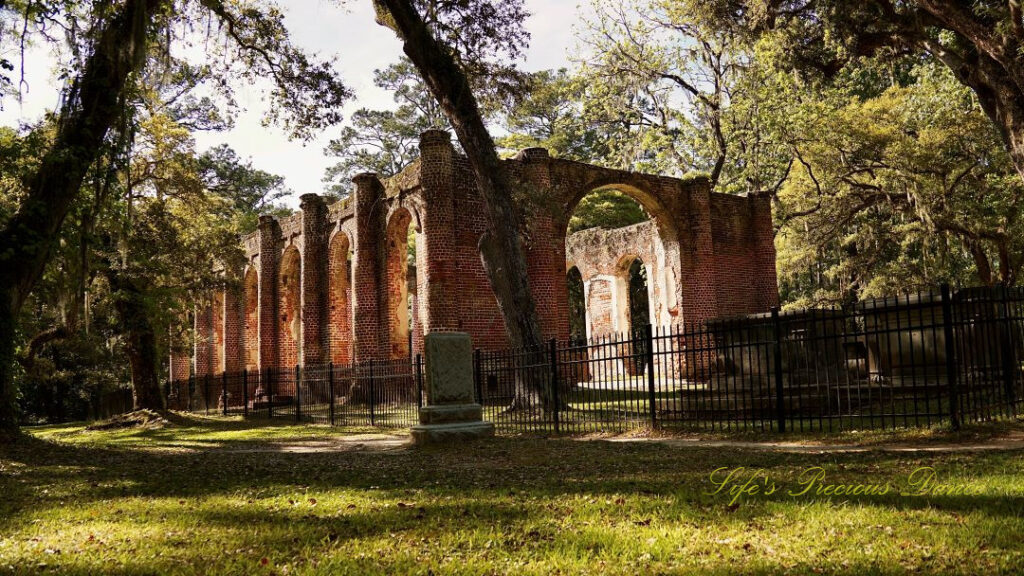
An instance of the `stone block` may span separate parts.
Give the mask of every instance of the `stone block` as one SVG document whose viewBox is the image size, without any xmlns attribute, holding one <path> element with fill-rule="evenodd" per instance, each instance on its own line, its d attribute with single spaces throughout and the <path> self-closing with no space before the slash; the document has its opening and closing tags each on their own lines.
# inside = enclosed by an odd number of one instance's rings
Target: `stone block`
<svg viewBox="0 0 1024 576">
<path fill-rule="evenodd" d="M 417 445 L 449 443 L 460 442 L 479 438 L 490 437 L 494 436 L 494 426 L 492 422 L 477 421 L 473 422 L 464 422 L 415 426 L 410 430 L 413 443 Z"/>
<path fill-rule="evenodd" d="M 432 424 L 441 424 L 457 422 L 477 421 L 482 420 L 482 406 L 479 404 L 456 404 L 452 405 L 448 405 L 426 406 L 420 409 L 419 414 L 420 423 L 425 425 Z"/>
<path fill-rule="evenodd" d="M 472 346 L 470 337 L 467 333 L 451 332 L 434 332 L 426 335 L 424 339 L 425 379 L 428 401 L 431 406 L 450 404 L 470 404 L 474 402 L 473 363 Z"/>
</svg>

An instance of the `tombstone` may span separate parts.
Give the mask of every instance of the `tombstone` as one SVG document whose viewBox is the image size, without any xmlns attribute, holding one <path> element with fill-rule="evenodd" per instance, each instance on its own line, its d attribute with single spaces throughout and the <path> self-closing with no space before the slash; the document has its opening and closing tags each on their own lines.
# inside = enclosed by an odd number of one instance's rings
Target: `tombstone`
<svg viewBox="0 0 1024 576">
<path fill-rule="evenodd" d="M 469 334 L 454 332 L 435 332 L 424 336 L 426 405 L 419 410 L 420 424 L 411 428 L 412 441 L 418 445 L 448 442 L 494 436 L 494 424 L 482 421 L 482 406 L 474 401 L 473 360 L 471 340 Z"/>
</svg>

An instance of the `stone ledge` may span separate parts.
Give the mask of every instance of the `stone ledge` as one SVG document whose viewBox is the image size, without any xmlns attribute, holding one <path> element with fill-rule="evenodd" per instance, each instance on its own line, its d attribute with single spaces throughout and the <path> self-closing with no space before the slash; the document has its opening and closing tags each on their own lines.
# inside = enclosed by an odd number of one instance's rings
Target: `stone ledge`
<svg viewBox="0 0 1024 576">
<path fill-rule="evenodd" d="M 419 415 L 420 425 L 473 422 L 478 422 L 482 420 L 482 406 L 479 404 L 457 404 L 453 405 L 445 405 L 425 406 L 419 410 Z"/>
<path fill-rule="evenodd" d="M 411 427 L 412 444 L 419 445 L 452 443 L 480 438 L 494 437 L 494 425 L 490 422 L 477 421 L 473 422 L 442 424 L 420 425 Z"/>
</svg>

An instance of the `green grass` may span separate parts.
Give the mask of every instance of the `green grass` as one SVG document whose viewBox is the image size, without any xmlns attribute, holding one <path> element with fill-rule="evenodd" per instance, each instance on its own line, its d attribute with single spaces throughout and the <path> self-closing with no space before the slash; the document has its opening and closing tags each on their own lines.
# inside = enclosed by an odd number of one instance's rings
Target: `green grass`
<svg viewBox="0 0 1024 576">
<path fill-rule="evenodd" d="M 337 445 L 350 430 L 183 417 L 172 426 L 156 430 L 86 431 L 79 425 L 37 428 L 26 441 L 0 447 L 0 573 L 130 574 L 480 574 L 843 573 L 1020 574 L 1024 566 L 1024 453 L 1010 450 L 969 453 L 786 453 L 734 448 L 683 448 L 656 443 L 500 438 L 451 448 L 373 450 L 369 447 L 318 453 L 289 453 L 281 447 L 323 440 Z M 933 466 L 942 482 L 971 485 L 971 495 L 788 496 L 800 473 L 810 466 L 823 466 L 829 484 L 887 483 L 905 490 L 908 475 L 919 466 Z M 718 467 L 762 468 L 782 488 L 774 494 L 749 496 L 730 504 L 730 495 L 709 493 L 715 488 L 708 476 Z M 864 437 L 867 443 L 988 439 L 993 434 L 978 429 L 957 435 L 940 432 Z M 997 433 L 1020 432 L 1020 423 L 996 427 Z"/>
</svg>

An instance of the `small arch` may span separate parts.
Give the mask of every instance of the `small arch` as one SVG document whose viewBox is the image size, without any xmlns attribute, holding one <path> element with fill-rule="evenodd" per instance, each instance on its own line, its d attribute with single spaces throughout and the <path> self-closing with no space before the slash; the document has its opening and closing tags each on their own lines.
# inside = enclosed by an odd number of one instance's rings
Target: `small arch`
<svg viewBox="0 0 1024 576">
<path fill-rule="evenodd" d="M 348 364 L 352 357 L 353 328 L 352 293 L 352 258 L 351 243 L 347 234 L 339 231 L 331 239 L 328 250 L 328 282 L 329 286 L 328 307 L 328 338 L 331 361 L 336 364 Z"/>
<path fill-rule="evenodd" d="M 570 340 L 575 343 L 585 342 L 588 338 L 584 281 L 578 266 L 572 265 L 567 272 L 567 284 L 569 303 L 569 330 Z"/>
<path fill-rule="evenodd" d="M 279 366 L 284 369 L 293 368 L 297 365 L 301 356 L 302 337 L 301 314 L 301 271 L 302 265 L 300 253 L 296 247 L 292 245 L 285 249 L 281 260 L 279 276 Z"/>
<path fill-rule="evenodd" d="M 387 357 L 393 359 L 410 357 L 414 348 L 413 339 L 422 332 L 419 320 L 417 302 L 409 296 L 417 291 L 409 289 L 410 268 L 414 269 L 417 255 L 422 251 L 417 249 L 420 242 L 419 227 L 414 221 L 412 211 L 401 205 L 392 214 L 387 224 L 385 233 L 386 283 L 384 294 L 387 308 L 388 328 L 387 335 Z"/>
<path fill-rule="evenodd" d="M 218 289 L 214 291 L 211 304 L 212 340 L 212 372 L 215 374 L 223 373 L 226 369 L 225 324 L 224 320 L 225 304 L 225 293 L 223 289 Z"/>
<path fill-rule="evenodd" d="M 245 314 L 244 339 L 244 364 L 247 370 L 251 372 L 258 371 L 259 367 L 259 275 L 256 269 L 250 265 L 245 273 L 244 282 Z"/>
</svg>

